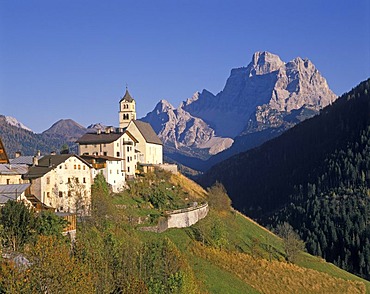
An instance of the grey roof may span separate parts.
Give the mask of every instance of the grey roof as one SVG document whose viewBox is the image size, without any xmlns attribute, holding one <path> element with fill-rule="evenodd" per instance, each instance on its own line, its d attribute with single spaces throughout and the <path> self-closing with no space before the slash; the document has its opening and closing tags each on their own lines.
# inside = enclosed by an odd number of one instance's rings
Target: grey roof
<svg viewBox="0 0 370 294">
<path fill-rule="evenodd" d="M 31 184 L 29 183 L 25 183 L 27 184 L 16 184 L 4 185 L 0 185 L 0 204 L 3 204 L 10 200 L 16 200 L 16 197 L 20 196 Z"/>
<path fill-rule="evenodd" d="M 126 102 L 130 102 L 134 101 L 134 100 L 129 93 L 127 87 L 126 90 L 125 94 L 119 102 L 126 101 Z"/>
<path fill-rule="evenodd" d="M 88 133 L 84 134 L 81 138 L 79 138 L 76 142 L 80 144 L 94 144 L 111 143 L 115 141 L 121 137 L 124 133 L 123 132 L 121 133 L 99 133 L 101 134 L 95 133 Z"/>
<path fill-rule="evenodd" d="M 91 165 L 79 156 L 75 154 L 61 154 L 59 155 L 47 155 L 43 157 L 39 160 L 38 164 L 39 165 L 30 167 L 28 172 L 24 177 L 27 179 L 38 178 L 43 176 L 50 171 L 56 167 L 60 164 L 64 162 L 69 158 L 72 157 L 76 157 L 89 166 Z"/>
<path fill-rule="evenodd" d="M 24 164 L 0 164 L 0 174 L 5 175 L 22 175 L 27 173 L 28 171 L 28 165 Z"/>
<path fill-rule="evenodd" d="M 143 136 L 147 143 L 150 143 L 162 145 L 163 144 L 162 142 L 157 135 L 150 124 L 139 120 L 133 120 L 133 122 L 136 126 L 140 132 Z"/>
<path fill-rule="evenodd" d="M 23 164 L 32 165 L 33 163 L 33 157 L 35 156 L 20 156 L 9 160 L 11 164 Z M 39 159 L 43 156 L 36 156 L 37 159 Z"/>
</svg>

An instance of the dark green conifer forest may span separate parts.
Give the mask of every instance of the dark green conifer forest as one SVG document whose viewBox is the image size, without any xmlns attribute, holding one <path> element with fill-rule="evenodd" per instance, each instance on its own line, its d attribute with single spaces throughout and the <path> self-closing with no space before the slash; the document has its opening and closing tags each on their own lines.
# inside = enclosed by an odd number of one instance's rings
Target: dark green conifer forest
<svg viewBox="0 0 370 294">
<path fill-rule="evenodd" d="M 201 178 L 200 182 L 206 186 L 218 181 L 224 185 L 236 208 L 266 225 L 273 227 L 282 222 L 289 222 L 305 241 L 308 252 L 321 256 L 344 269 L 370 280 L 370 230 L 368 225 L 370 216 L 370 78 L 348 92 L 343 95 L 333 104 L 323 109 L 319 115 L 302 123 L 275 139 L 255 149 L 238 155 L 214 167 Z"/>
</svg>

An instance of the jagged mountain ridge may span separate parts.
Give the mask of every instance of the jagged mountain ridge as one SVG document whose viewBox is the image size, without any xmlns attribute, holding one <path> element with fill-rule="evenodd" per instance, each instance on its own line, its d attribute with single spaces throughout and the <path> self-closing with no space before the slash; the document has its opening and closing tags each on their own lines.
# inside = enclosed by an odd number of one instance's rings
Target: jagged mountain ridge
<svg viewBox="0 0 370 294">
<path fill-rule="evenodd" d="M 178 108 L 174 108 L 168 101 L 161 100 L 152 112 L 148 113 L 142 120 L 151 123 L 159 136 L 165 144 L 165 153 L 170 157 L 184 164 L 190 163 L 192 168 L 201 169 L 207 169 L 211 164 L 219 161 L 233 154 L 253 147 L 277 135 L 301 121 L 317 113 L 320 109 L 333 102 L 337 97 L 329 88 L 325 80 L 310 60 L 298 57 L 285 64 L 277 55 L 267 52 L 256 52 L 248 66 L 231 70 L 230 75 L 223 90 L 216 95 L 206 90 L 198 92 L 181 104 Z M 224 154 L 217 155 L 212 161 L 213 156 L 225 150 Z"/>
<path fill-rule="evenodd" d="M 33 131 L 22 123 L 17 120 L 16 118 L 9 116 L 5 116 L 5 120 L 9 125 L 24 129 L 28 131 L 33 132 Z"/>
</svg>

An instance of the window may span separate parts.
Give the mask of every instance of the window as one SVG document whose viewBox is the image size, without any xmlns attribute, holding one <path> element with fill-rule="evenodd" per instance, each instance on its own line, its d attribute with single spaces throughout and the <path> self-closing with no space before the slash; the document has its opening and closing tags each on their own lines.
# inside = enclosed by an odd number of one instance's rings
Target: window
<svg viewBox="0 0 370 294">
<path fill-rule="evenodd" d="M 59 169 L 62 169 L 62 165 L 61 166 L 60 164 Z"/>
<path fill-rule="evenodd" d="M 76 163 L 74 166 L 74 169 L 76 169 Z"/>
<path fill-rule="evenodd" d="M 85 145 L 85 149 L 86 148 L 89 146 Z"/>
<path fill-rule="evenodd" d="M 50 192 L 47 192 L 47 197 L 50 198 Z"/>
<path fill-rule="evenodd" d="M 127 168 L 128 174 L 130 171 L 130 167 Z"/>
<path fill-rule="evenodd" d="M 11 184 L 10 183 L 10 179 L 5 180 L 7 181 L 7 185 Z"/>
<path fill-rule="evenodd" d="M 117 174 L 119 174 L 119 170 L 117 170 Z"/>
<path fill-rule="evenodd" d="M 117 152 L 117 157 L 120 157 L 120 152 Z"/>
<path fill-rule="evenodd" d="M 83 166 L 83 170 L 85 170 L 85 166 Z"/>
<path fill-rule="evenodd" d="M 63 206 L 60 206 L 60 211 L 63 211 Z"/>
<path fill-rule="evenodd" d="M 131 151 L 130 150 L 129 146 L 127 146 L 127 152 Z"/>
<path fill-rule="evenodd" d="M 79 178 L 75 178 L 76 183 L 79 183 Z"/>
<path fill-rule="evenodd" d="M 47 177 L 46 181 L 48 185 L 49 183 L 50 185 L 50 177 Z"/>
<path fill-rule="evenodd" d="M 132 147 L 128 147 L 130 148 L 130 151 L 132 151 Z"/>
<path fill-rule="evenodd" d="M 67 166 L 68 165 L 65 165 L 65 169 L 68 169 Z"/>
<path fill-rule="evenodd" d="M 103 152 L 103 155 L 106 156 L 107 156 L 107 152 Z"/>
<path fill-rule="evenodd" d="M 68 182 L 69 185 L 71 183 L 71 179 L 69 177 L 67 182 Z"/>
<path fill-rule="evenodd" d="M 82 169 L 81 168 L 81 165 L 78 165 L 78 170 Z"/>
<path fill-rule="evenodd" d="M 132 161 L 132 157 L 130 155 L 130 161 Z"/>
<path fill-rule="evenodd" d="M 127 157 L 127 162 L 130 162 L 130 157 Z"/>
<path fill-rule="evenodd" d="M 83 183 L 86 183 L 86 178 L 84 176 L 83 181 Z"/>
<path fill-rule="evenodd" d="M 72 195 L 71 191 L 68 191 L 68 197 L 71 197 Z"/>
<path fill-rule="evenodd" d="M 63 192 L 61 191 L 59 191 L 59 197 L 63 197 Z"/>
</svg>

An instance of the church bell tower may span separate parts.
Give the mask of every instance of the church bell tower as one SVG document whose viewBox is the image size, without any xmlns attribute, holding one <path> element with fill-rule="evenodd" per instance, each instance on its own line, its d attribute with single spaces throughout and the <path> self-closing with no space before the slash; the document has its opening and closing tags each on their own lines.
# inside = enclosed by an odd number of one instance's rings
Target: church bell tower
<svg viewBox="0 0 370 294">
<path fill-rule="evenodd" d="M 135 101 L 131 96 L 128 91 L 127 86 L 125 94 L 119 102 L 119 127 L 122 128 L 126 128 L 130 122 L 132 120 L 136 120 L 136 116 Z"/>
</svg>

